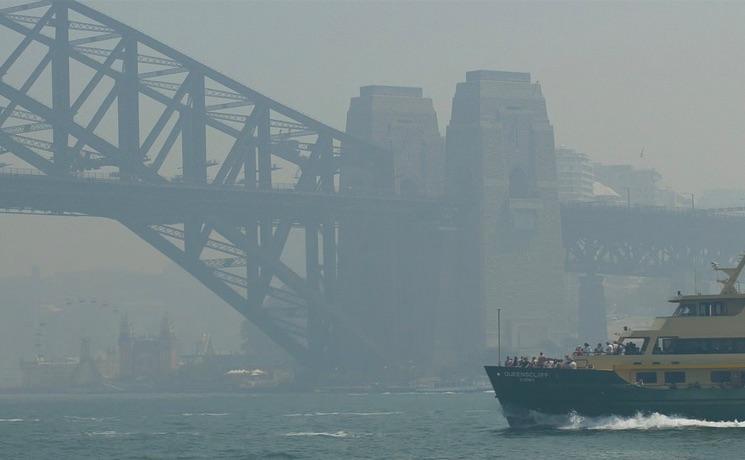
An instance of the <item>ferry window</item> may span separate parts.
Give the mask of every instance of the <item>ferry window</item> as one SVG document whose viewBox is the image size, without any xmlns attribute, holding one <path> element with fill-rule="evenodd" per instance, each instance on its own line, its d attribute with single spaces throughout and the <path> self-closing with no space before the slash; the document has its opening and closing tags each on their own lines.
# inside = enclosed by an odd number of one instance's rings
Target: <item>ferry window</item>
<svg viewBox="0 0 745 460">
<path fill-rule="evenodd" d="M 726 305 L 720 302 L 716 302 L 712 304 L 711 311 L 712 316 L 722 316 L 727 315 L 727 310 Z"/>
<path fill-rule="evenodd" d="M 629 355 L 640 355 L 645 351 L 647 343 L 649 339 L 645 337 L 628 337 L 623 340 L 624 350 L 624 354 Z"/>
<path fill-rule="evenodd" d="M 675 311 L 673 316 L 696 316 L 696 304 L 681 304 Z"/>
<path fill-rule="evenodd" d="M 710 377 L 712 383 L 726 383 L 731 382 L 732 376 L 730 371 L 712 371 Z"/>
<path fill-rule="evenodd" d="M 726 354 L 745 353 L 745 338 L 659 338 L 653 351 L 654 354 Z"/>
<path fill-rule="evenodd" d="M 670 337 L 658 337 L 655 343 L 655 346 L 653 350 L 653 354 L 670 354 L 674 353 L 673 349 L 674 345 L 674 338 Z"/>
<path fill-rule="evenodd" d="M 701 302 L 698 306 L 698 312 L 697 316 L 719 316 L 726 315 L 726 306 L 720 302 Z"/>
<path fill-rule="evenodd" d="M 657 372 L 636 372 L 636 383 L 651 384 L 657 383 Z"/>
<path fill-rule="evenodd" d="M 665 372 L 664 377 L 666 384 L 670 384 L 685 383 L 685 372 L 679 371 L 668 371 L 670 372 Z"/>
</svg>

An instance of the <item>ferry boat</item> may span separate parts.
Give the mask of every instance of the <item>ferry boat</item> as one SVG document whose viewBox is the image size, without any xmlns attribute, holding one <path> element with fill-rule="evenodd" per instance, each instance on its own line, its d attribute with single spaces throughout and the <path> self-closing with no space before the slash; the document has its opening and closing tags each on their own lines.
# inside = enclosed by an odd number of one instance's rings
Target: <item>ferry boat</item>
<svg viewBox="0 0 745 460">
<path fill-rule="evenodd" d="M 712 420 L 745 420 L 745 293 L 738 292 L 736 284 L 745 264 L 744 254 L 735 268 L 724 268 L 712 263 L 715 270 L 726 275 L 719 294 L 678 295 L 669 301 L 678 305 L 672 316 L 656 318 L 649 330 L 625 330 L 616 342 L 622 344 L 627 352 L 620 354 L 592 354 L 574 357 L 572 368 L 506 367 L 501 365 L 484 367 L 510 426 L 536 423 L 540 414 L 564 415 L 574 412 L 587 416 L 610 415 L 622 416 L 653 412 Z"/>
</svg>

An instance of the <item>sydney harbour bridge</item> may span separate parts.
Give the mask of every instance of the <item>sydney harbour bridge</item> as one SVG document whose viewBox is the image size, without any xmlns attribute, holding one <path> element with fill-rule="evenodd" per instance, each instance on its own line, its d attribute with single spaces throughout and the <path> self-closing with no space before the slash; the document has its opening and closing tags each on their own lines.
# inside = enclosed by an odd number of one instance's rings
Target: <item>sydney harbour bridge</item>
<svg viewBox="0 0 745 460">
<path fill-rule="evenodd" d="M 363 218 L 428 226 L 435 233 L 456 231 L 467 222 L 459 217 L 470 204 L 456 196 L 415 198 L 394 194 L 392 153 L 316 120 L 261 93 L 88 6 L 72 1 L 39 1 L 0 9 L 0 25 L 5 36 L 18 38 L 0 43 L 0 159 L 8 165 L 0 170 L 0 208 L 7 213 L 101 217 L 117 221 L 175 263 L 244 316 L 301 363 L 312 365 L 323 360 L 332 340 L 341 335 L 352 338 L 373 356 L 378 345 L 350 315 L 339 295 L 345 266 L 340 264 L 339 241 L 346 220 Z M 725 261 L 742 250 L 745 218 L 726 212 L 576 204 L 561 207 L 561 234 L 567 254 L 566 270 L 583 273 L 669 277 L 716 260 Z M 293 267 L 283 257 L 292 230 L 302 231 L 305 267 Z M 355 176 L 354 187 L 346 179 Z"/>
</svg>

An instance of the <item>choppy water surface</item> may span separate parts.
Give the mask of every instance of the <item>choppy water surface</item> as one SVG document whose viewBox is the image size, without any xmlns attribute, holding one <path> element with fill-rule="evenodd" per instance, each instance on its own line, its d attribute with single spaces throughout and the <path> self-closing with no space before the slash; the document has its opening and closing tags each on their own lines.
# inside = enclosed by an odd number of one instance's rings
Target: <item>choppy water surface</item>
<svg viewBox="0 0 745 460">
<path fill-rule="evenodd" d="M 369 458 L 374 459 L 485 459 L 490 458 L 521 459 L 545 458 L 614 459 L 732 459 L 745 457 L 745 421 L 711 422 L 652 414 L 633 417 L 609 417 L 585 418 L 575 414 L 547 419 L 547 426 L 530 429 L 510 429 L 502 417 L 497 403 L 490 393 L 472 394 L 300 394 L 33 396 L 0 396 L 0 458 L 26 459 L 137 458 L 175 458 L 208 459 L 216 458 L 333 459 Z"/>
</svg>

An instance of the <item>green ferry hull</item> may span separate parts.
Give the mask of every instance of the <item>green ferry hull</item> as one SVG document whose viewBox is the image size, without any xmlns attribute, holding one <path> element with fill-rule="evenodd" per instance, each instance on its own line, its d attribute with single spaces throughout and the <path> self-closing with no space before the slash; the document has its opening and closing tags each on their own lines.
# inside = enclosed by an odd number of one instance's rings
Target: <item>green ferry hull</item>
<svg viewBox="0 0 745 460">
<path fill-rule="evenodd" d="M 652 388 L 627 383 L 613 371 L 533 368 L 509 368 L 498 366 L 485 366 L 486 371 L 506 417 L 511 426 L 536 423 L 535 414 L 564 415 L 574 412 L 588 416 L 616 415 L 629 416 L 639 413 L 657 413 L 709 420 L 745 420 L 745 388 Z"/>
</svg>

